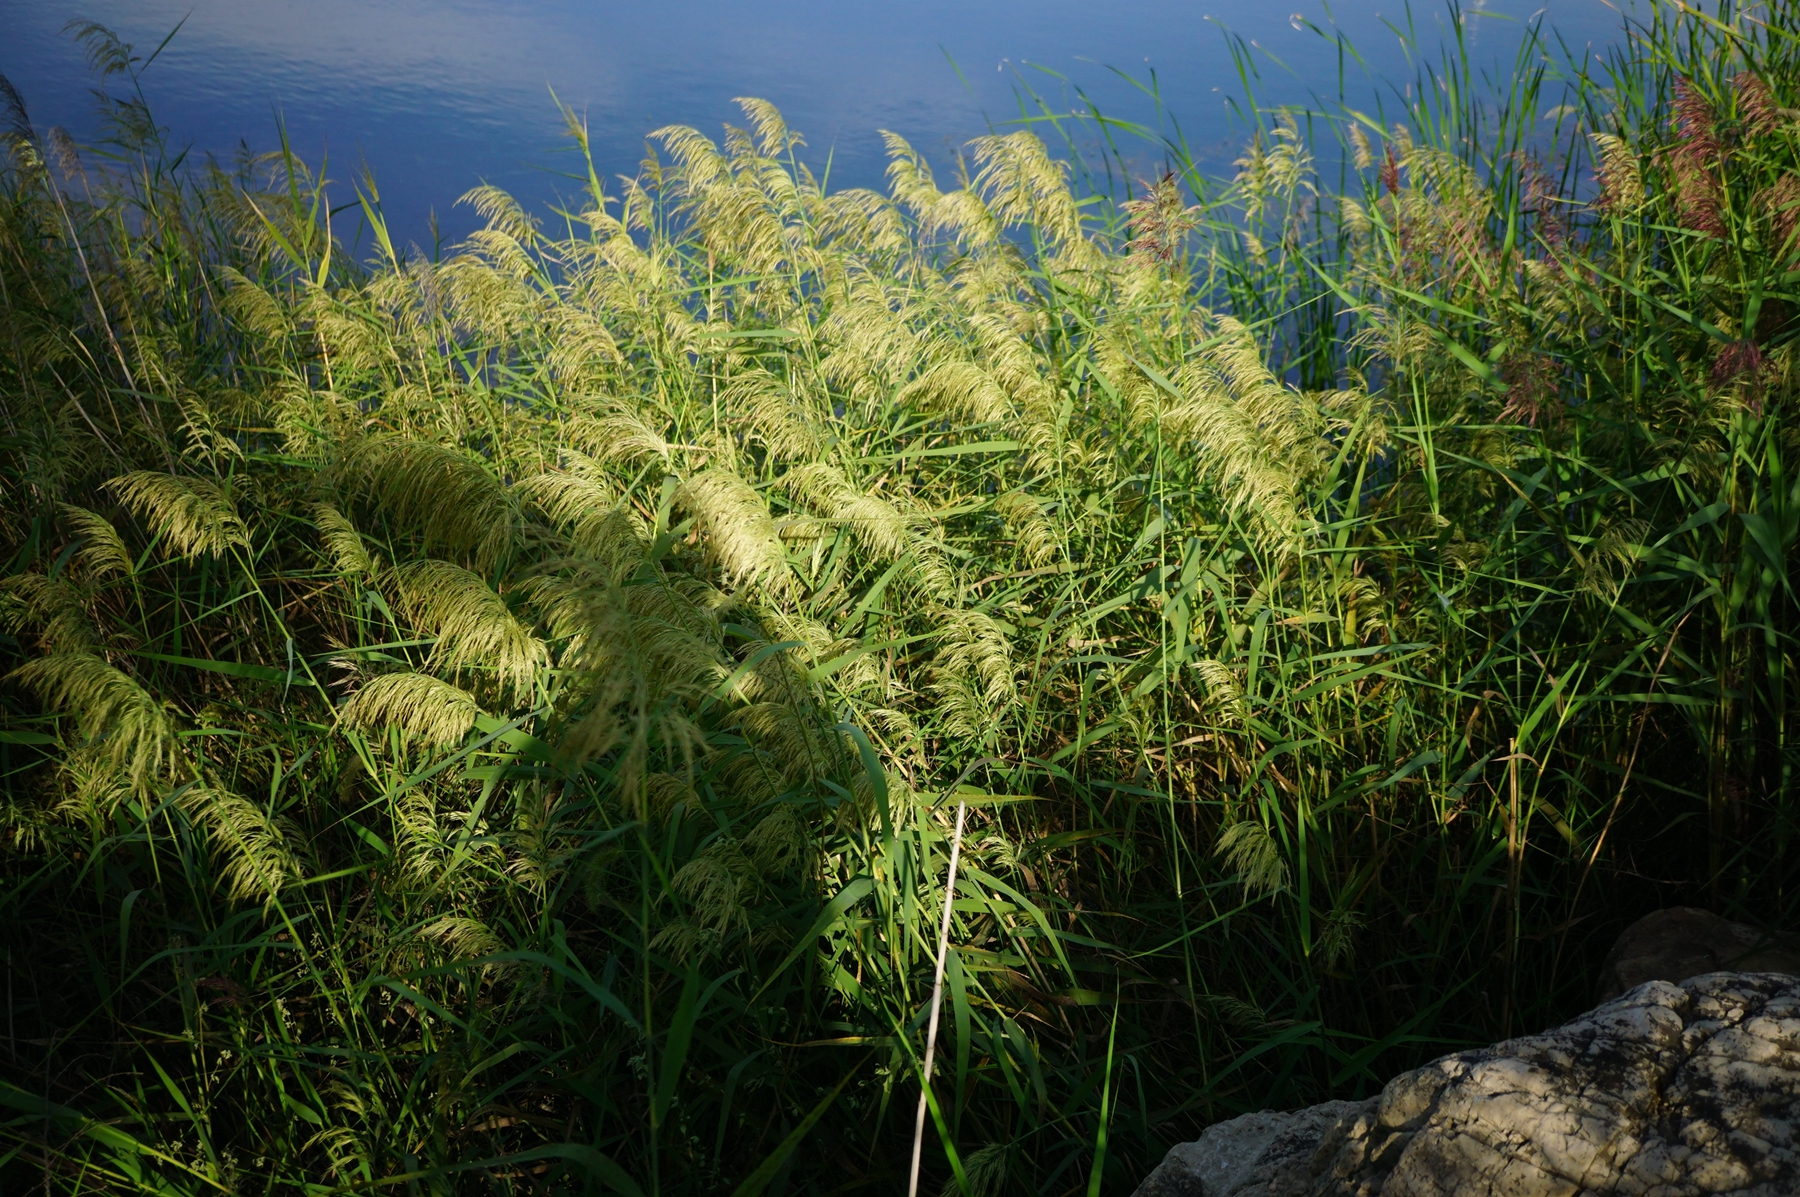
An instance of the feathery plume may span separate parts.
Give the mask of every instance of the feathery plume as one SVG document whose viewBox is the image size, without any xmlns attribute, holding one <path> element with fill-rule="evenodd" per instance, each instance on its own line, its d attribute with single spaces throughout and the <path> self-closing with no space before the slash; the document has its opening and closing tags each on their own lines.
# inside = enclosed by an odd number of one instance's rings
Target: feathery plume
<svg viewBox="0 0 1800 1197">
<path fill-rule="evenodd" d="M 1122 207 L 1128 216 L 1132 236 L 1127 245 L 1131 264 L 1145 269 L 1172 264 L 1183 247 L 1186 236 L 1198 223 L 1195 214 L 1199 208 L 1184 206 L 1178 184 L 1172 171 L 1166 173 L 1155 184 L 1144 182 L 1145 194 L 1142 198 L 1126 202 Z"/>
<path fill-rule="evenodd" d="M 1743 131 L 1752 136 L 1760 136 L 1775 130 L 1780 124 L 1779 107 L 1767 82 L 1753 72 L 1745 71 L 1739 73 L 1733 80 L 1738 120 Z"/>
</svg>

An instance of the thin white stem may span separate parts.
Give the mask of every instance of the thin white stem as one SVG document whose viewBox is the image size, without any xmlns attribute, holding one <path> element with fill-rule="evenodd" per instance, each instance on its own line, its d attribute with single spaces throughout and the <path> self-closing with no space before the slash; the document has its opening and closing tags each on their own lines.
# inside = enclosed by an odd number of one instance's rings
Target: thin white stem
<svg viewBox="0 0 1800 1197">
<path fill-rule="evenodd" d="M 926 1051 L 923 1064 L 921 1090 L 916 1114 L 908 1197 L 917 1197 L 924 1128 L 928 1103 L 928 1095 L 934 1061 L 956 876 L 967 808 L 966 800 L 959 803 L 946 884 L 946 894 L 941 921 L 928 1026 Z"/>
</svg>

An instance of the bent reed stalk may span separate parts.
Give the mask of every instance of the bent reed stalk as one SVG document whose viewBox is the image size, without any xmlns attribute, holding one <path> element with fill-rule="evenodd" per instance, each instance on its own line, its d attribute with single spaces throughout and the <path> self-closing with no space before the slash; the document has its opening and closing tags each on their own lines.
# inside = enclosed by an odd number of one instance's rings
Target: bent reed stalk
<svg viewBox="0 0 1800 1197">
<path fill-rule="evenodd" d="M 949 185 L 892 133 L 887 192 L 826 190 L 776 109 L 753 99 L 721 139 L 670 126 L 636 175 L 609 189 L 588 157 L 579 200 L 540 218 L 492 187 L 465 196 L 485 226 L 441 260 L 393 244 L 374 188 L 336 190 L 291 152 L 184 170 L 141 100 L 131 47 L 83 25 L 113 139 L 96 151 L 35 130 L 13 90 L 0 192 L 0 488 L 4 919 L 11 970 L 0 1114 L 4 1182 L 67 1192 L 888 1192 L 910 1171 L 906 1102 L 932 1095 L 921 1182 L 974 1195 L 1128 1191 L 1170 1145 L 1235 1112 L 1367 1093 L 1421 1059 L 1587 1006 L 1591 970 L 1620 926 L 1659 904 L 1690 901 L 1774 927 L 1794 919 L 1793 547 L 1800 534 L 1793 414 L 1800 251 L 1800 18 L 1731 7 L 1713 16 L 1656 7 L 1606 59 L 1567 63 L 1534 28 L 1504 92 L 1484 92 L 1456 41 L 1396 111 L 1257 112 L 1233 180 L 1209 181 L 1176 136 L 1156 148 L 1171 168 L 1115 205 L 1080 188 L 1105 173 L 1080 140 L 1059 159 L 1029 130 L 978 138 Z M 1320 176 L 1311 131 L 1342 135 L 1339 183 Z M 376 246 L 368 262 L 343 243 L 347 199 Z"/>
</svg>

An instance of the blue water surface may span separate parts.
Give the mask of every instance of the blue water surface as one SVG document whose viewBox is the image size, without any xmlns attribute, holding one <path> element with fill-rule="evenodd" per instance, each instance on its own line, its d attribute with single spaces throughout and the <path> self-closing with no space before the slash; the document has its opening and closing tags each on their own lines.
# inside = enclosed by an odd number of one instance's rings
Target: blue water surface
<svg viewBox="0 0 1800 1197">
<path fill-rule="evenodd" d="M 723 121 L 742 121 L 732 97 L 757 96 L 773 101 L 808 141 L 802 156 L 834 186 L 882 186 L 885 159 L 878 129 L 900 132 L 950 177 L 958 144 L 1024 117 L 1085 111 L 1090 102 L 1111 116 L 1184 137 L 1198 158 L 1223 175 L 1245 139 L 1243 79 L 1231 49 L 1234 38 L 1247 52 L 1262 103 L 1317 106 L 1344 85 L 1365 111 L 1393 105 L 1416 75 L 1416 54 L 1435 61 L 1454 30 L 1449 8 L 1434 4 L 1300 0 L 760 0 L 74 0 L 0 0 L 0 69 L 25 97 L 35 127 L 65 126 L 80 140 L 96 133 L 82 50 L 61 30 L 76 16 L 105 23 L 147 55 L 180 25 L 140 82 L 155 115 L 176 143 L 228 159 L 243 142 L 258 150 L 276 145 L 278 115 L 295 149 L 314 165 L 326 158 L 341 199 L 365 166 L 373 170 L 396 238 L 430 246 L 434 225 L 447 240 L 469 231 L 477 218 L 454 201 L 478 181 L 498 185 L 540 210 L 575 190 L 567 139 L 551 93 L 586 117 L 602 177 L 636 174 L 650 130 L 676 122 L 717 134 Z M 1605 0 L 1470 0 L 1460 8 L 1470 58 L 1498 80 L 1510 74 L 1524 23 L 1540 18 L 1580 54 L 1618 42 L 1623 13 Z M 1155 174 L 1161 161 L 1153 143 L 1120 135 L 1130 173 Z M 1334 33 L 1348 34 L 1363 62 L 1341 52 Z"/>
</svg>

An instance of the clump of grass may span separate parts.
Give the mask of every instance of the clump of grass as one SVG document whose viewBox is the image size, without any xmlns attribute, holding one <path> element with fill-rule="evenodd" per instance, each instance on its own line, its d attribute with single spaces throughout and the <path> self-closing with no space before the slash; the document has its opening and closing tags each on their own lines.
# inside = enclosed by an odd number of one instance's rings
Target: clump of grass
<svg viewBox="0 0 1800 1197">
<path fill-rule="evenodd" d="M 1231 188 L 1190 205 L 1180 169 L 1104 217 L 1032 134 L 982 138 L 953 190 L 891 134 L 890 193 L 824 191 L 774 108 L 752 100 L 722 141 L 670 127 L 640 174 L 610 194 L 597 177 L 552 228 L 491 188 L 468 195 L 488 224 L 443 262 L 394 247 L 372 194 L 358 197 L 381 256 L 360 264 L 334 239 L 325 185 L 289 153 L 199 175 L 172 170 L 148 119 L 121 126 L 115 171 L 16 121 L 0 186 L 6 688 L 7 1173 L 71 1191 L 894 1191 L 908 1168 L 953 820 L 965 805 L 924 1166 L 930 1184 L 981 1194 L 1121 1190 L 1211 1117 L 1370 1090 L 1420 1056 L 1549 1021 L 1586 1003 L 1588 968 L 1616 927 L 1662 899 L 1700 900 L 1771 924 L 1791 915 L 1790 638 L 1792 268 L 1798 172 L 1793 17 L 1655 15 L 1597 78 L 1576 78 L 1552 142 L 1535 134 L 1543 73 L 1497 110 L 1466 89 L 1389 123 L 1340 112 L 1355 173 L 1327 193 L 1296 121 L 1261 127 Z M 130 78 L 130 49 L 89 28 L 99 59 Z"/>
</svg>

